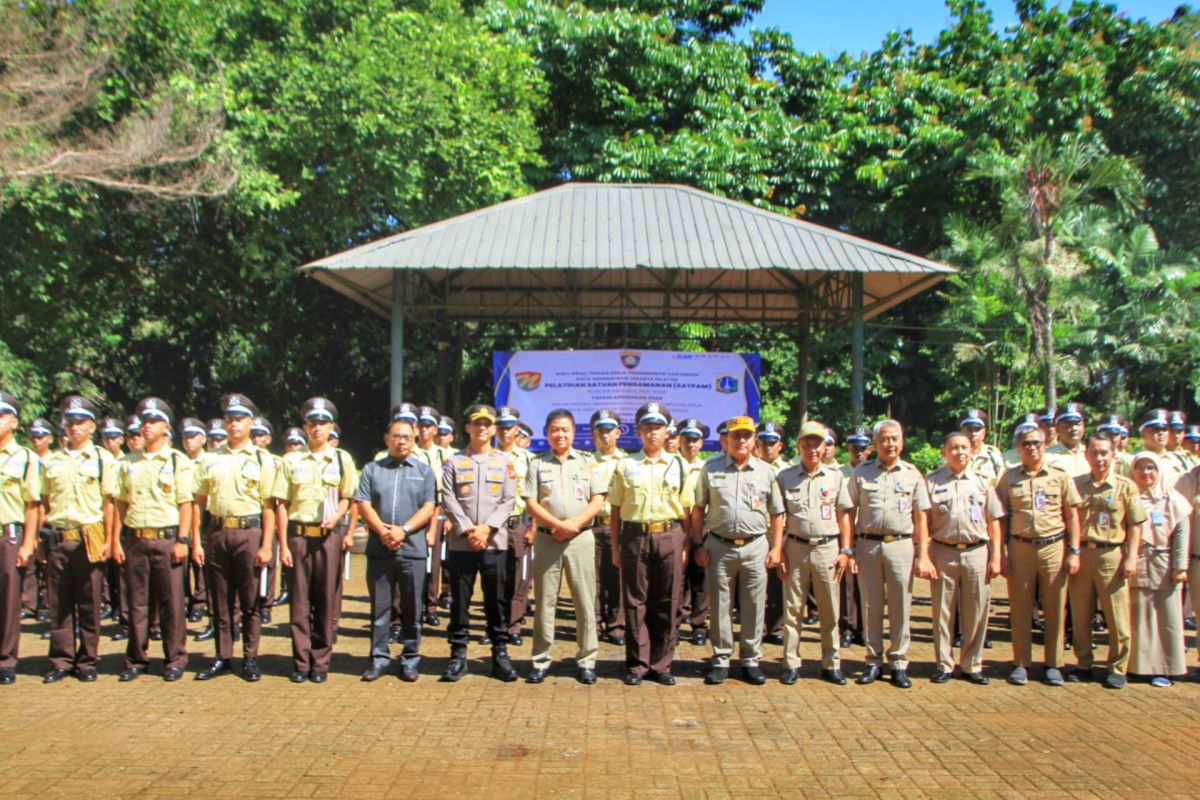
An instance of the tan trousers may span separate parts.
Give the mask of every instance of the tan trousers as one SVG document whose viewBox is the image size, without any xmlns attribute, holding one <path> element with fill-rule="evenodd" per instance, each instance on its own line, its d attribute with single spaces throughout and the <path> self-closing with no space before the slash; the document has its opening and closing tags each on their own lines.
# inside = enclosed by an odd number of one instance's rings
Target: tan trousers
<svg viewBox="0 0 1200 800">
<path fill-rule="evenodd" d="M 942 671 L 951 672 L 955 664 L 952 657 L 953 623 L 956 596 L 963 641 L 959 656 L 959 663 L 963 673 L 976 673 L 982 671 L 982 653 L 986 636 L 988 607 L 990 600 L 990 586 L 987 576 L 988 547 L 984 545 L 968 550 L 959 550 L 952 546 L 930 542 L 930 557 L 938 573 L 938 578 L 931 582 L 931 610 L 935 659 Z"/>
<path fill-rule="evenodd" d="M 577 647 L 575 659 L 577 667 L 595 668 L 598 649 L 598 642 L 595 607 L 596 592 L 595 539 L 591 529 L 584 529 L 580 534 L 564 542 L 557 541 L 547 533 L 538 531 L 533 547 L 533 579 L 537 601 L 535 605 L 532 663 L 535 668 L 548 668 L 552 661 L 551 650 L 555 636 L 555 616 L 564 570 L 574 606 Z"/>
<path fill-rule="evenodd" d="M 1067 592 L 1067 573 L 1063 568 L 1064 540 L 1037 546 L 1012 536 L 1008 549 L 1010 564 L 1009 588 L 1010 618 L 1014 662 L 1017 666 L 1028 667 L 1032 665 L 1032 622 L 1034 610 L 1035 587 L 1040 587 L 1044 620 L 1043 632 L 1044 640 L 1043 660 L 1046 667 L 1058 669 L 1063 665 L 1063 618 Z M 1086 626 L 1091 629 L 1090 615 Z"/>
<path fill-rule="evenodd" d="M 836 537 L 815 546 L 785 536 L 784 547 L 787 575 L 785 582 L 784 653 L 783 662 L 785 669 L 796 669 L 802 667 L 801 648 L 802 621 L 806 615 L 806 597 L 811 589 L 818 607 L 822 667 L 826 669 L 840 668 L 840 658 L 838 632 L 838 620 L 840 612 L 839 582 L 834 579 L 834 569 L 839 550 Z"/>
<path fill-rule="evenodd" d="M 741 666 L 756 666 L 761 658 L 762 631 L 765 614 L 767 583 L 766 557 L 769 549 L 766 535 L 760 536 L 739 547 L 714 535 L 710 535 L 703 541 L 709 560 L 706 576 L 710 605 L 710 639 L 713 655 L 712 666 L 728 668 L 734 650 L 734 639 L 732 613 L 733 587 L 737 587 L 740 624 L 737 640 Z"/>
<path fill-rule="evenodd" d="M 913 538 L 906 538 L 887 543 L 857 538 L 855 546 L 864 633 L 867 649 L 866 664 L 880 665 L 883 659 L 883 610 L 886 602 L 888 612 L 889 644 L 886 655 L 890 669 L 906 670 L 908 666 L 907 653 L 911 636 L 911 598 L 914 552 Z"/>
<path fill-rule="evenodd" d="M 1130 656 L 1131 640 L 1131 626 L 1129 588 L 1120 568 L 1125 552 L 1121 547 L 1094 550 L 1083 547 L 1079 572 L 1069 578 L 1069 593 L 1072 613 L 1073 643 L 1079 670 L 1090 670 L 1093 664 L 1092 639 L 1092 616 L 1098 596 L 1107 624 L 1109 646 L 1108 659 L 1110 672 L 1126 675 Z"/>
</svg>

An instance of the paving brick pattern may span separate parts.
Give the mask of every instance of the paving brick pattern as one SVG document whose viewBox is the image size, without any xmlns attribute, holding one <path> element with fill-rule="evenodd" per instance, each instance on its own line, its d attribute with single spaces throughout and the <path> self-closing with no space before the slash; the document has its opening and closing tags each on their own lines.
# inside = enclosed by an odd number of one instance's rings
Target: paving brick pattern
<svg viewBox="0 0 1200 800">
<path fill-rule="evenodd" d="M 1004 682 L 1010 651 L 1002 581 L 995 582 L 994 647 L 985 656 L 991 686 L 977 688 L 957 679 L 939 687 L 928 682 L 932 670 L 927 587 L 918 580 L 911 691 L 887 685 L 835 687 L 818 680 L 819 658 L 806 664 L 801 682 L 789 688 L 778 683 L 780 647 L 765 646 L 769 684 L 754 688 L 733 678 L 720 687 L 703 686 L 706 649 L 682 644 L 676 669 L 680 685 L 625 687 L 619 648 L 602 644 L 599 683 L 590 687 L 575 683 L 571 641 L 560 642 L 554 655 L 565 658 L 543 685 L 501 684 L 487 676 L 487 648 L 472 644 L 471 674 L 456 685 L 437 682 L 447 656 L 444 626 L 427 630 L 420 681 L 408 685 L 390 676 L 370 685 L 357 680 L 368 661 L 367 612 L 361 557 L 356 556 L 331 677 L 325 685 L 292 685 L 286 609 L 278 609 L 263 641 L 263 681 L 251 685 L 232 675 L 209 682 L 164 683 L 153 642 L 151 674 L 131 684 L 118 683 L 124 644 L 104 638 L 101 677 L 96 684 L 41 685 L 47 643 L 38 638 L 45 624 L 26 624 L 18 682 L 0 690 L 4 735 L 0 772 L 6 797 L 357 798 L 640 798 L 1001 798 L 1200 797 L 1200 684 L 1185 681 L 1165 690 L 1134 683 L 1122 691 L 1105 691 L 1099 684 L 1011 687 Z M 190 673 L 212 657 L 211 643 L 191 643 Z M 855 646 L 843 662 L 849 678 L 862 668 L 863 648 Z M 527 671 L 531 637 L 513 652 L 519 671 Z M 569 608 L 560 607 L 560 634 L 572 635 Z M 815 657 L 817 644 L 810 632 L 804 654 Z"/>
</svg>

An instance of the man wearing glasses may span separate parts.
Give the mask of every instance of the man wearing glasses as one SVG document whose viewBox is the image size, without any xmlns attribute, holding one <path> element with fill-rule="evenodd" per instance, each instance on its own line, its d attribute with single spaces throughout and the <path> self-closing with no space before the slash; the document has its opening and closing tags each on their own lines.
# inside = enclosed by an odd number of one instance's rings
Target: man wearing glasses
<svg viewBox="0 0 1200 800">
<path fill-rule="evenodd" d="M 1045 450 L 1045 435 L 1038 426 L 1038 418 L 1031 414 L 1022 418 L 1016 427 L 1014 439 L 1022 464 L 1005 471 L 997 485 L 997 492 L 1005 512 L 1001 522 L 1005 547 L 1004 571 L 1008 579 L 1014 665 L 1007 682 L 1016 685 L 1026 685 L 1032 658 L 1032 617 L 1036 591 L 1040 589 L 1044 615 L 1044 683 L 1053 686 L 1063 686 L 1063 621 L 1068 576 L 1078 572 L 1080 563 L 1080 533 L 1078 508 L 1082 503 L 1074 482 L 1067 472 L 1048 462 Z"/>
</svg>

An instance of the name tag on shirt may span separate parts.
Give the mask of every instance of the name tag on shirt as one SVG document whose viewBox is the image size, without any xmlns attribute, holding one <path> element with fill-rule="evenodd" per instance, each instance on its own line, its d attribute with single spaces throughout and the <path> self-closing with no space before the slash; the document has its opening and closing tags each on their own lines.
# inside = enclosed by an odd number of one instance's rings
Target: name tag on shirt
<svg viewBox="0 0 1200 800">
<path fill-rule="evenodd" d="M 821 520 L 831 520 L 833 515 L 832 510 L 832 506 L 827 504 L 823 504 L 820 508 Z"/>
<path fill-rule="evenodd" d="M 1098 525 L 1102 527 L 1110 527 L 1112 523 L 1112 515 L 1106 512 L 1100 512 L 1097 517 Z"/>
<path fill-rule="evenodd" d="M 1035 495 L 1035 508 L 1038 510 L 1045 510 L 1047 507 L 1047 497 L 1045 491 L 1041 489 L 1038 489 Z"/>
<path fill-rule="evenodd" d="M 971 505 L 969 511 L 969 517 L 971 522 L 978 523 L 982 521 L 982 512 L 980 507 L 976 505 Z"/>
<path fill-rule="evenodd" d="M 762 499 L 760 495 L 755 494 L 752 499 L 752 510 L 757 511 L 761 509 L 763 505 Z"/>
<path fill-rule="evenodd" d="M 1165 521 L 1165 516 L 1161 510 L 1152 510 L 1150 516 L 1153 525 L 1162 525 Z"/>
<path fill-rule="evenodd" d="M 910 502 L 908 497 L 899 497 L 898 500 L 898 508 L 900 513 L 904 513 L 909 512 Z"/>
<path fill-rule="evenodd" d="M 581 484 L 578 483 L 574 485 L 574 498 L 581 501 L 586 499 L 585 494 L 585 487 Z"/>
</svg>

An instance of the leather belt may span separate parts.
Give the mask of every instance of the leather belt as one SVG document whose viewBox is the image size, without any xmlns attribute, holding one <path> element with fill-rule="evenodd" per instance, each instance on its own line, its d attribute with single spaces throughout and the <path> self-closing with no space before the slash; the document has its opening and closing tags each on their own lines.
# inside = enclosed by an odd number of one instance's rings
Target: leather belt
<svg viewBox="0 0 1200 800">
<path fill-rule="evenodd" d="M 97 526 L 103 527 L 102 521 L 91 525 L 67 528 L 54 528 L 51 533 L 51 537 L 56 543 L 69 542 L 82 542 L 85 530 Z"/>
<path fill-rule="evenodd" d="M 513 515 L 508 518 L 506 522 L 507 527 L 510 528 L 520 525 L 524 522 L 524 515 Z"/>
<path fill-rule="evenodd" d="M 935 543 L 943 546 L 961 551 L 965 551 L 972 550 L 985 545 L 989 543 L 985 540 L 983 540 L 971 543 L 951 543 L 938 540 L 930 540 Z"/>
<path fill-rule="evenodd" d="M 1013 535 L 1011 538 L 1036 546 L 1040 546 L 1057 542 L 1065 538 L 1066 533 L 1061 533 L 1055 535 L 1043 537 L 1036 537 L 1030 538 Z"/>
<path fill-rule="evenodd" d="M 160 540 L 165 539 L 175 539 L 178 535 L 178 526 L 169 526 L 161 528 L 147 527 L 138 528 L 126 527 L 126 531 L 135 538 L 140 539 Z"/>
<path fill-rule="evenodd" d="M 722 541 L 739 547 L 763 537 L 766 534 L 760 534 L 746 535 L 739 538 L 728 538 L 710 531 L 710 535 Z"/>
<path fill-rule="evenodd" d="M 305 538 L 321 538 L 332 533 L 318 524 L 312 524 L 297 522 L 289 522 L 287 528 L 289 534 Z"/>
<path fill-rule="evenodd" d="M 819 537 L 814 537 L 806 538 L 795 534 L 787 533 L 787 537 L 793 540 L 812 546 L 820 546 L 832 542 L 837 541 L 838 535 Z"/>
<path fill-rule="evenodd" d="M 886 543 L 913 538 L 911 534 L 873 534 L 859 533 L 855 535 L 859 539 L 870 541 L 880 541 Z"/>
<path fill-rule="evenodd" d="M 3 525 L 0 529 L 0 534 L 7 538 L 7 537 L 24 536 L 25 527 L 23 523 L 10 523 Z"/>
<path fill-rule="evenodd" d="M 213 521 L 216 527 L 226 529 L 246 529 L 261 528 L 262 525 L 261 516 L 235 517 L 220 517 L 214 516 Z"/>
<path fill-rule="evenodd" d="M 1095 550 L 1099 549 L 1104 550 L 1120 547 L 1124 543 L 1116 543 L 1102 542 L 1087 540 L 1082 543 L 1083 549 Z"/>
<path fill-rule="evenodd" d="M 646 522 L 622 522 L 623 529 L 656 535 L 666 533 L 672 530 L 679 524 L 679 520 L 667 520 L 669 521 Z"/>
</svg>

